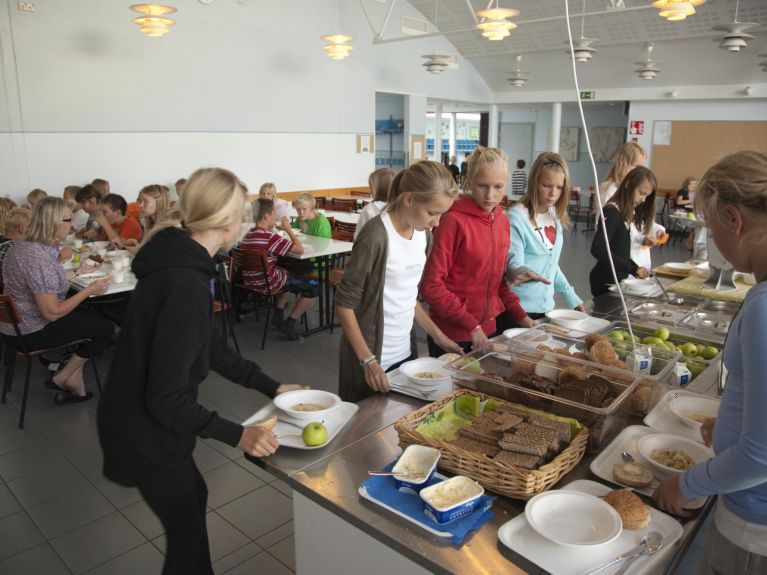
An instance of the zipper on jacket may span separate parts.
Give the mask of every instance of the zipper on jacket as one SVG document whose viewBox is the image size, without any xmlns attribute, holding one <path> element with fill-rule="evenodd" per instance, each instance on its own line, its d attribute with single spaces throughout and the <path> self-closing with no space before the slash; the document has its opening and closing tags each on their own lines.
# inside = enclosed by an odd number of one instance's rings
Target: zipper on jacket
<svg viewBox="0 0 767 575">
<path fill-rule="evenodd" d="M 490 297 L 489 290 L 491 286 L 493 274 L 492 269 L 494 262 L 494 258 L 495 246 L 493 229 L 495 220 L 494 216 L 495 212 L 493 211 L 490 215 L 491 223 L 490 228 L 491 234 L 491 244 L 489 274 L 486 293 L 483 310 L 479 325 L 483 325 L 486 320 L 486 315 Z"/>
</svg>

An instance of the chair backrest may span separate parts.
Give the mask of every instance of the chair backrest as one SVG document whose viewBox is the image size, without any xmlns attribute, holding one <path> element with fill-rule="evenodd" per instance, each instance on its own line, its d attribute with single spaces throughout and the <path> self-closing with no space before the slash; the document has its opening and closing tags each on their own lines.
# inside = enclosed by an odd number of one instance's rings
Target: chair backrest
<svg viewBox="0 0 767 575">
<path fill-rule="evenodd" d="M 367 191 L 357 190 L 352 190 L 350 195 L 356 196 L 367 197 L 371 194 Z"/>
<path fill-rule="evenodd" d="M 326 205 L 326 197 L 324 196 L 315 196 L 316 208 L 319 209 L 324 209 Z"/>
<path fill-rule="evenodd" d="M 579 189 L 571 188 L 570 193 L 568 205 L 575 206 L 579 205 L 580 201 L 580 191 Z"/>
<path fill-rule="evenodd" d="M 2 294 L 4 295 L 0 295 L 0 322 L 12 324 L 18 337 L 21 338 L 21 334 L 19 326 L 21 319 L 18 313 L 11 295 Z"/>
<path fill-rule="evenodd" d="M 226 278 L 227 282 L 231 283 L 233 274 L 233 257 L 226 255 L 216 255 L 216 262 L 224 266 L 226 273 Z"/>
<path fill-rule="evenodd" d="M 357 227 L 357 223 L 342 222 L 344 221 L 337 220 L 335 223 L 334 229 L 340 231 L 350 233 L 353 235 L 356 231 Z"/>
<path fill-rule="evenodd" d="M 345 231 L 338 229 L 334 229 L 332 232 L 332 239 L 341 241 L 354 242 L 354 233 Z"/>
<path fill-rule="evenodd" d="M 334 229 L 336 220 L 335 219 L 333 216 L 326 216 L 331 228 L 331 230 Z"/>
<path fill-rule="evenodd" d="M 341 199 L 335 198 L 331 206 L 327 206 L 327 209 L 335 211 L 352 212 L 357 212 L 357 200 L 353 199 Z"/>
<path fill-rule="evenodd" d="M 267 274 L 269 270 L 267 253 L 265 251 L 237 248 L 233 248 L 231 252 L 234 264 L 240 273 L 245 272 Z"/>
</svg>

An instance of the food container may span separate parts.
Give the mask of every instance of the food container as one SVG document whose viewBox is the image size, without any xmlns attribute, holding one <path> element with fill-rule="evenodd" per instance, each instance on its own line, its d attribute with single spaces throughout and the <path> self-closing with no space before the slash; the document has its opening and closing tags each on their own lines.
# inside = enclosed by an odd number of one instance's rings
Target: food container
<svg viewBox="0 0 767 575">
<path fill-rule="evenodd" d="M 655 473 L 663 477 L 682 473 L 685 469 L 677 469 L 663 464 L 652 458 L 652 454 L 659 450 L 681 451 L 688 455 L 694 462 L 691 466 L 704 462 L 715 455 L 711 449 L 698 442 L 680 436 L 669 434 L 653 434 L 644 436 L 638 440 L 637 445 L 638 451 L 651 467 Z"/>
<path fill-rule="evenodd" d="M 440 456 L 440 452 L 438 449 L 421 445 L 410 445 L 404 451 L 397 462 L 392 469 L 395 474 L 393 477 L 398 489 L 404 488 L 419 492 L 424 486 L 433 476 L 437 466 Z M 397 472 L 407 473 L 410 475 L 400 476 L 396 475 Z M 420 473 L 421 477 L 414 477 L 411 473 Z"/>
<path fill-rule="evenodd" d="M 708 300 L 690 313 L 681 321 L 682 324 L 691 328 L 697 331 L 709 332 L 716 336 L 725 336 L 729 328 L 732 320 L 739 310 L 741 305 L 735 303 L 713 300 Z"/>
<path fill-rule="evenodd" d="M 446 523 L 471 514 L 480 504 L 484 490 L 482 486 L 468 477 L 459 475 L 428 487 L 420 491 L 420 495 L 424 503 L 424 513 L 430 518 L 438 523 Z"/>
<path fill-rule="evenodd" d="M 298 419 L 310 421 L 318 421 L 322 418 L 338 408 L 342 403 L 340 397 L 335 394 L 326 391 L 309 389 L 310 390 L 297 390 L 284 393 L 277 395 L 273 400 L 275 405 L 289 416 Z M 316 406 L 322 406 L 322 409 L 304 410 L 296 408 L 302 404 L 305 406 L 312 404 Z"/>
<path fill-rule="evenodd" d="M 451 376 L 450 372 L 446 369 L 443 361 L 435 358 L 423 357 L 404 363 L 399 367 L 399 371 L 405 375 L 409 381 L 418 386 L 424 388 L 435 388 L 450 382 Z M 427 373 L 430 377 L 425 377 Z"/>
<path fill-rule="evenodd" d="M 576 310 L 562 309 L 554 309 L 545 314 L 550 321 L 556 325 L 570 329 L 579 329 L 583 322 L 589 318 L 588 314 Z"/>
<path fill-rule="evenodd" d="M 686 425 L 694 429 L 701 427 L 703 423 L 696 415 L 707 418 L 716 417 L 719 409 L 720 404 L 719 400 L 703 397 L 683 395 L 672 399 L 669 403 L 669 409 Z"/>
<path fill-rule="evenodd" d="M 481 392 L 532 408 L 575 419 L 590 429 L 589 438 L 589 451 L 597 451 L 610 442 L 628 423 L 630 397 L 638 385 L 639 376 L 630 372 L 577 359 L 515 345 L 507 345 L 506 352 L 479 350 L 467 355 L 479 366 L 480 373 L 471 373 L 461 369 L 459 362 L 453 362 L 447 366 L 456 370 L 461 377 L 456 378 L 459 386 Z M 592 405 L 556 395 L 556 388 L 560 381 L 560 374 L 568 368 L 580 369 L 579 374 L 607 381 L 609 392 L 599 405 Z M 548 388 L 527 386 L 530 375 L 546 378 L 552 385 Z M 542 372 L 552 377 L 540 376 Z"/>
</svg>

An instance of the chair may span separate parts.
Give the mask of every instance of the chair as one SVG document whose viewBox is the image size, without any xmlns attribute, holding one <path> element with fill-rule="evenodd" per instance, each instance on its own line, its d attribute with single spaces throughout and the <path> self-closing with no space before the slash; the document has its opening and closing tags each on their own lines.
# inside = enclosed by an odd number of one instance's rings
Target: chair
<svg viewBox="0 0 767 575">
<path fill-rule="evenodd" d="M 314 197 L 316 204 L 316 208 L 319 209 L 325 209 L 326 205 L 326 197 L 324 196 L 316 196 Z"/>
<path fill-rule="evenodd" d="M 354 232 L 345 231 L 337 228 L 332 230 L 332 239 L 341 241 L 354 242 Z"/>
<path fill-rule="evenodd" d="M 328 210 L 353 213 L 357 211 L 357 199 L 344 199 L 334 198 L 332 205 L 327 208 Z"/>
<path fill-rule="evenodd" d="M 346 241 L 352 241 L 357 228 L 357 224 L 353 223 L 345 222 L 339 220 L 335 222 L 334 230 L 351 234 L 352 240 L 343 240 Z"/>
<path fill-rule="evenodd" d="M 237 338 L 233 328 L 234 324 L 230 315 L 232 307 L 231 289 L 233 273 L 233 257 L 225 255 L 218 255 L 216 258 L 218 275 L 216 281 L 217 292 L 220 298 L 214 298 L 213 305 L 214 313 L 221 313 L 223 334 L 225 342 L 228 336 L 231 336 L 236 350 L 241 353 Z"/>
<path fill-rule="evenodd" d="M 336 221 L 334 217 L 332 216 L 326 216 L 326 218 L 330 224 L 331 230 L 335 228 L 335 223 Z"/>
<path fill-rule="evenodd" d="M 244 273 L 262 274 L 265 280 L 263 287 L 260 290 L 253 286 L 248 286 L 242 281 L 233 283 L 236 289 L 256 294 L 258 297 L 265 298 L 267 303 L 267 310 L 260 350 L 264 350 L 266 338 L 269 326 L 272 309 L 276 296 L 282 294 L 283 290 L 272 292 L 268 280 L 268 272 L 269 268 L 267 252 L 238 248 L 233 248 L 231 251 L 234 267 L 236 267 L 239 279 L 242 279 Z M 234 304 L 235 311 L 237 308 L 239 297 L 236 297 Z M 234 295 L 239 296 L 239 290 Z"/>
<path fill-rule="evenodd" d="M 11 389 L 16 356 L 24 356 L 26 360 L 26 369 L 19 424 L 19 429 L 23 429 L 30 383 L 32 359 L 52 350 L 81 344 L 85 344 L 90 350 L 90 358 L 88 362 L 92 368 L 99 392 L 101 392 L 102 388 L 98 371 L 92 351 L 90 339 L 80 339 L 72 340 L 50 348 L 32 349 L 28 347 L 19 327 L 20 319 L 11 295 L 0 295 L 0 322 L 12 324 L 16 334 L 15 338 L 11 336 L 3 335 L 2 338 L 7 345 L 6 352 L 6 371 L 3 386 L 1 402 L 6 404 L 6 395 Z"/>
<path fill-rule="evenodd" d="M 596 191 L 590 191 L 588 206 L 577 205 L 568 207 L 568 215 L 572 215 L 574 225 L 571 233 L 574 234 L 578 226 L 579 218 L 584 215 L 586 216 L 586 229 L 582 231 L 585 232 L 594 231 L 594 227 L 596 210 Z"/>
<path fill-rule="evenodd" d="M 368 197 L 370 196 L 370 192 L 369 191 L 359 190 L 351 190 L 351 195 L 354 196 Z"/>
</svg>

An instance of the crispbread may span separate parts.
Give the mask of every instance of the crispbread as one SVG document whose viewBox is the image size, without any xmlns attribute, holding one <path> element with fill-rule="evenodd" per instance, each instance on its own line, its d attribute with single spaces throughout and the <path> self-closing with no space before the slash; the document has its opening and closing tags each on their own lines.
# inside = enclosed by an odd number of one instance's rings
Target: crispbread
<svg viewBox="0 0 767 575">
<path fill-rule="evenodd" d="M 495 456 L 500 450 L 497 445 L 492 445 L 464 437 L 460 437 L 447 443 L 468 451 L 483 455 L 487 455 L 491 457 Z"/>
<path fill-rule="evenodd" d="M 505 450 L 498 453 L 492 460 L 505 464 L 509 464 L 524 468 L 525 469 L 534 469 L 539 466 L 542 460 L 538 457 L 531 455 L 515 452 L 507 451 Z"/>
<path fill-rule="evenodd" d="M 516 433 L 512 434 L 506 433 L 498 443 L 501 448 L 508 451 L 512 451 L 540 457 L 544 457 L 549 452 L 549 443 L 543 438 L 538 438 Z"/>
</svg>

